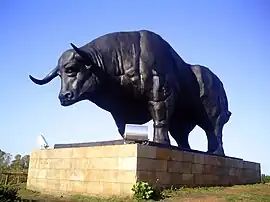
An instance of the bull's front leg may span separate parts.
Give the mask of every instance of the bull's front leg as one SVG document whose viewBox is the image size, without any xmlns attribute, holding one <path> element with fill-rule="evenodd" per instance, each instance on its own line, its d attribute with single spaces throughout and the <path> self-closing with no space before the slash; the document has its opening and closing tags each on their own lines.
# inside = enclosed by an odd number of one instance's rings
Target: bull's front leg
<svg viewBox="0 0 270 202">
<path fill-rule="evenodd" d="M 165 144 L 170 144 L 170 141 L 168 133 L 169 127 L 169 121 L 172 113 L 174 109 L 174 103 L 173 94 L 170 90 L 166 84 L 164 80 L 157 76 L 153 76 L 153 84 L 150 98 L 149 103 L 149 109 L 154 123 L 153 126 L 154 130 L 153 139 L 154 142 Z"/>
<path fill-rule="evenodd" d="M 112 115 L 114 119 L 115 123 L 117 126 L 119 134 L 124 138 L 125 129 L 125 125 L 126 125 L 125 121 L 124 121 L 120 118 L 114 114 L 112 112 Z"/>
</svg>

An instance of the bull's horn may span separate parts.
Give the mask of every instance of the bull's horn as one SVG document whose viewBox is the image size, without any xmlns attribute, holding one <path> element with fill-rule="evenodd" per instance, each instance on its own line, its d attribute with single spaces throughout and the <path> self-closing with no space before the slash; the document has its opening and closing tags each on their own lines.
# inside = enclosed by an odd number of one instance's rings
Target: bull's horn
<svg viewBox="0 0 270 202">
<path fill-rule="evenodd" d="M 30 75 L 29 76 L 30 79 L 35 83 L 39 85 L 43 85 L 48 83 L 57 76 L 58 76 L 58 67 L 54 68 L 45 78 L 41 79 L 37 79 L 33 77 Z"/>
<path fill-rule="evenodd" d="M 90 58 L 87 53 L 82 50 L 74 45 L 75 44 L 71 43 L 70 44 L 75 51 L 84 59 L 88 61 Z"/>
</svg>

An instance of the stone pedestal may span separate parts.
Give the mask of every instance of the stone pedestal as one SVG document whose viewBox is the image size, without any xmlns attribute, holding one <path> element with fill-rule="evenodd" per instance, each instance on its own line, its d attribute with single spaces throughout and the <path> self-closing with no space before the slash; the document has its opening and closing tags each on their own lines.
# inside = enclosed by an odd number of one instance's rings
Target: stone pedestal
<svg viewBox="0 0 270 202">
<path fill-rule="evenodd" d="M 82 194 L 110 196 L 111 195 L 132 195 L 131 187 L 138 181 L 146 181 L 154 185 L 165 187 L 171 187 L 172 185 L 177 187 L 185 185 L 190 187 L 199 186 L 207 186 L 245 184 L 260 183 L 261 177 L 260 164 L 233 158 L 210 155 L 203 153 L 182 151 L 170 148 L 162 148 L 155 146 L 149 146 L 137 144 L 122 144 L 118 145 L 92 146 L 87 147 L 65 148 L 39 150 L 31 152 L 28 175 L 27 188 L 31 190 L 39 191 L 43 193 L 58 194 Z"/>
</svg>

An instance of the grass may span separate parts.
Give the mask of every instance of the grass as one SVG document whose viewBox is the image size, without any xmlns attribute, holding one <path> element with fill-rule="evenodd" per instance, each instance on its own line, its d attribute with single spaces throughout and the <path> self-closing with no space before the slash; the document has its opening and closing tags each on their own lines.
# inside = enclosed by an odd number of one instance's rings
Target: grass
<svg viewBox="0 0 270 202">
<path fill-rule="evenodd" d="M 270 201 L 270 185 L 268 184 L 258 184 L 254 185 L 238 186 L 237 187 L 236 189 L 230 188 L 227 192 L 223 197 L 224 198 L 228 201 L 232 202 L 237 201 L 258 201 L 265 202 Z"/>
<path fill-rule="evenodd" d="M 244 202 L 253 201 L 270 202 L 270 184 L 256 184 L 254 185 L 241 185 L 230 187 L 213 187 L 191 188 L 185 188 L 164 190 L 162 194 L 166 197 L 160 201 L 164 202 L 197 201 L 227 201 L 231 202 L 240 201 L 246 201 Z M 135 199 L 119 197 L 111 197 L 107 198 L 103 197 L 94 197 L 78 195 L 69 196 L 61 197 L 55 197 L 28 190 L 25 188 L 25 184 L 21 184 L 20 187 L 19 194 L 22 198 L 35 200 L 36 201 L 49 201 L 54 202 L 58 201 L 75 202 L 121 202 L 136 202 Z"/>
<path fill-rule="evenodd" d="M 232 202 L 237 201 L 268 201 L 270 202 L 270 185 L 268 184 L 257 184 L 253 185 L 241 185 L 230 187 L 219 187 L 201 188 L 197 188 L 193 189 L 189 188 L 184 188 L 174 191 L 172 191 L 173 194 L 170 201 L 228 201 Z"/>
</svg>

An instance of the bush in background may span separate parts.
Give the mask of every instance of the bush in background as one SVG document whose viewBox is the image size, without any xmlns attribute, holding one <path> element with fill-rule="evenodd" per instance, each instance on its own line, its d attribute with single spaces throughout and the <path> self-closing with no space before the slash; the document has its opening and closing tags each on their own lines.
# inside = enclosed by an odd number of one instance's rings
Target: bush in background
<svg viewBox="0 0 270 202">
<path fill-rule="evenodd" d="M 270 183 L 270 176 L 268 175 L 262 174 L 261 179 L 261 181 L 264 185 L 266 183 Z"/>
<path fill-rule="evenodd" d="M 18 188 L 12 186 L 0 185 L 0 201 L 3 202 L 19 202 L 20 200 L 19 196 L 18 195 Z"/>
<path fill-rule="evenodd" d="M 14 171 L 23 171 L 27 172 L 29 166 L 30 156 L 31 155 L 25 155 L 23 156 L 19 154 L 15 155 L 14 159 L 11 154 L 3 151 L 0 148 L 0 174 L 1 172 Z"/>
</svg>

